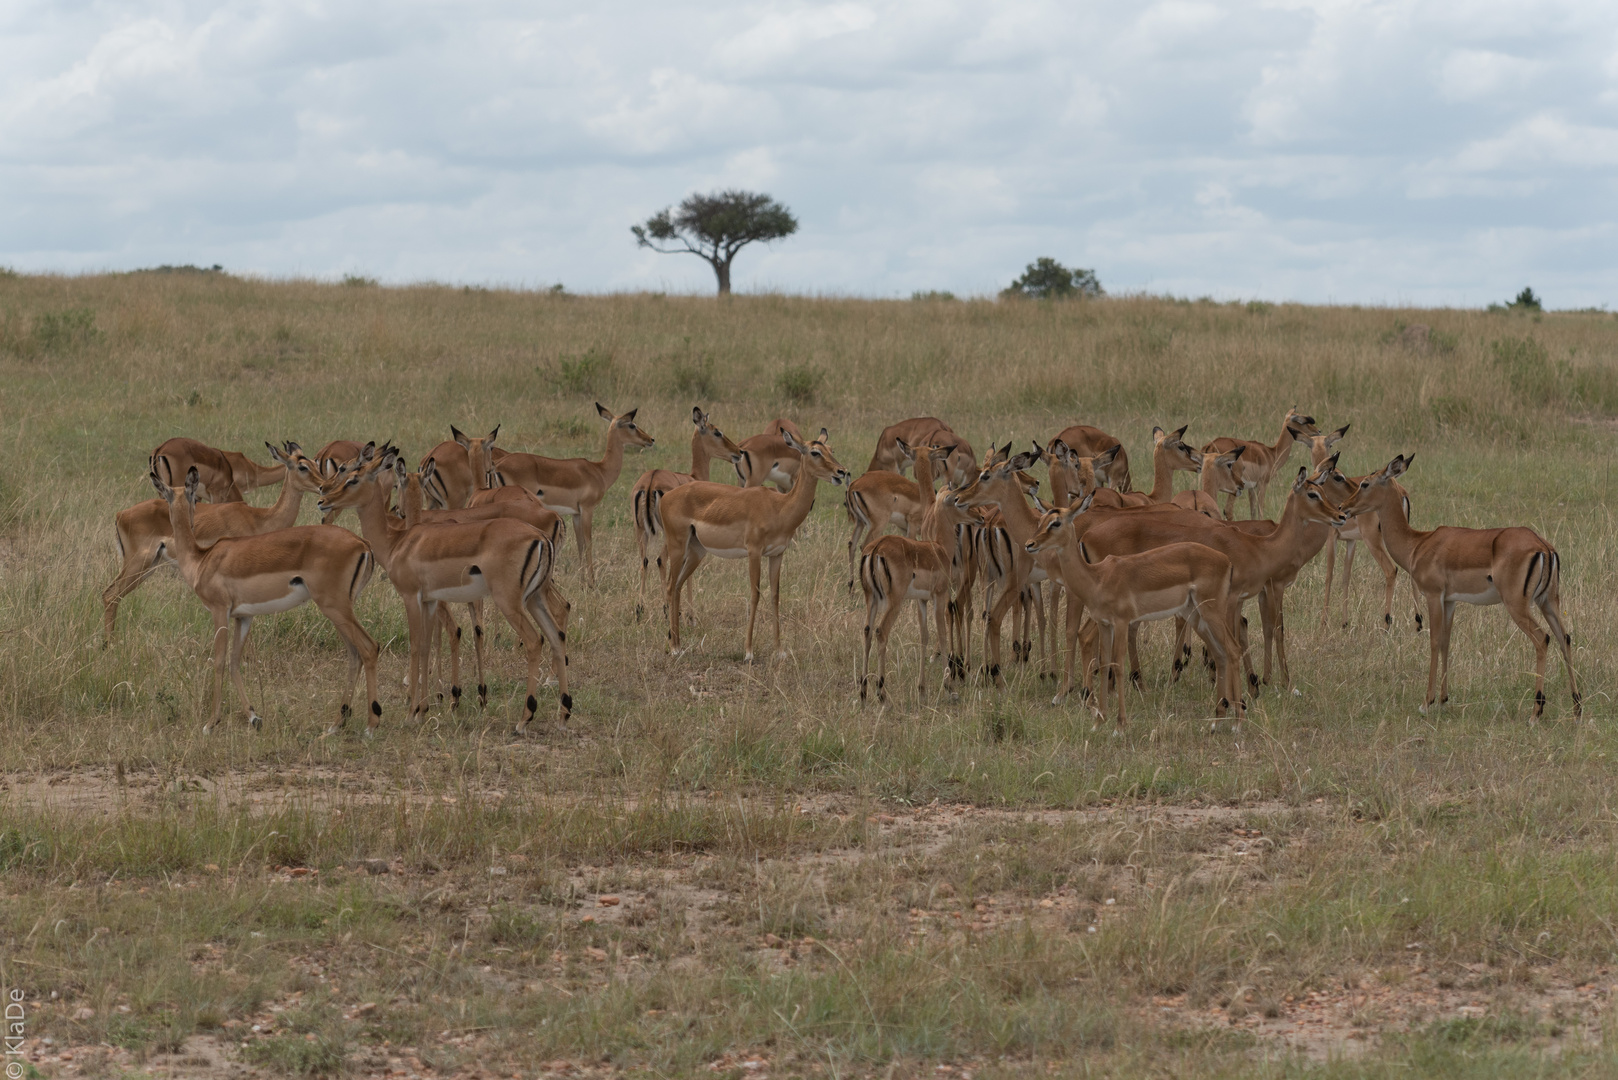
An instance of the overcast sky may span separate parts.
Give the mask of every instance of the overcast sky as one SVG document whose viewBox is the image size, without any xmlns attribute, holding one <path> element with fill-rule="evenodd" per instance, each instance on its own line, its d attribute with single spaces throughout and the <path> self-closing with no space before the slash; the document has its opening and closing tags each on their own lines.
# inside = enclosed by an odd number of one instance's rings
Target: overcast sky
<svg viewBox="0 0 1618 1080">
<path fill-rule="evenodd" d="M 1109 3 L 926 0 L 913 3 L 547 2 L 11 0 L 0 6 L 0 263 L 24 270 L 126 269 L 165 263 L 219 264 L 242 273 L 565 286 L 574 291 L 712 289 L 712 272 L 696 258 L 638 251 L 628 226 L 691 192 L 733 185 L 770 192 L 800 217 L 799 235 L 737 259 L 736 289 L 893 296 L 919 289 L 994 292 L 1040 254 L 1096 270 L 1109 291 L 1394 304 L 1486 304 L 1531 284 L 1554 308 L 1618 303 L 1618 3 L 1437 2 Z"/>
</svg>

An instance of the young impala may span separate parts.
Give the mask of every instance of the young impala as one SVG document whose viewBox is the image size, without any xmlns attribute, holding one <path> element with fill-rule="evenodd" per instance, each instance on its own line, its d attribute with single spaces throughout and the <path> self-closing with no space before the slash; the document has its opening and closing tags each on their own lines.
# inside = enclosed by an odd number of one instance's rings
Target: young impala
<svg viewBox="0 0 1618 1080">
<path fill-rule="evenodd" d="M 1582 701 L 1571 662 L 1571 639 L 1562 622 L 1559 553 L 1530 527 L 1483 529 L 1444 527 L 1425 532 L 1411 529 L 1395 479 L 1407 470 L 1413 456 L 1399 455 L 1380 471 L 1363 478 L 1343 509 L 1351 515 L 1376 512 L 1389 555 L 1410 577 L 1427 601 L 1431 637 L 1428 687 L 1422 712 L 1448 701 L 1447 683 L 1450 641 L 1456 604 L 1504 605 L 1514 624 L 1528 637 L 1536 653 L 1535 703 L 1530 719 L 1538 721 L 1546 704 L 1544 689 L 1547 649 L 1553 636 L 1566 666 L 1575 719 L 1582 715 Z M 1545 633 L 1533 617 L 1536 607 L 1552 633 Z"/>
<path fill-rule="evenodd" d="M 782 434 L 788 445 L 800 455 L 800 475 L 789 495 L 758 487 L 741 488 L 698 481 L 673 489 L 661 500 L 668 566 L 666 589 L 672 654 L 680 653 L 680 590 L 708 554 L 727 559 L 748 559 L 750 592 L 745 661 L 752 663 L 754 627 L 760 596 L 761 564 L 768 559 L 774 618 L 774 645 L 777 656 L 781 655 L 779 593 L 782 558 L 813 505 L 817 482 L 824 479 L 838 486 L 846 483 L 849 475 L 821 442 L 805 445 L 789 433 Z"/>
<path fill-rule="evenodd" d="M 188 467 L 183 495 L 175 492 L 162 477 L 173 474 L 167 462 L 155 462 L 150 479 L 169 509 L 172 551 L 182 575 L 212 615 L 214 667 L 212 706 L 205 733 L 220 723 L 227 645 L 231 678 L 255 729 L 263 724 L 248 695 L 239 665 L 254 617 L 283 612 L 313 600 L 344 641 L 349 657 L 349 676 L 337 721 L 327 733 L 338 731 L 351 713 L 352 692 L 362 666 L 365 673 L 370 712 L 367 735 L 380 723 L 381 711 L 377 696 L 377 645 L 353 615 L 353 605 L 371 578 L 376 561 L 365 543 L 346 529 L 320 525 L 286 528 L 252 536 L 219 538 L 209 547 L 201 548 L 192 527 L 200 482 L 196 468 Z"/>
<path fill-rule="evenodd" d="M 583 458 L 557 459 L 524 453 L 507 453 L 494 459 L 496 476 L 501 486 L 515 486 L 541 498 L 550 508 L 574 520 L 575 539 L 587 583 L 593 586 L 595 581 L 593 558 L 593 519 L 596 508 L 621 474 L 626 446 L 648 448 L 655 444 L 654 438 L 636 425 L 635 418 L 638 408 L 617 416 L 596 402 L 597 413 L 610 423 L 601 460 Z"/>
</svg>

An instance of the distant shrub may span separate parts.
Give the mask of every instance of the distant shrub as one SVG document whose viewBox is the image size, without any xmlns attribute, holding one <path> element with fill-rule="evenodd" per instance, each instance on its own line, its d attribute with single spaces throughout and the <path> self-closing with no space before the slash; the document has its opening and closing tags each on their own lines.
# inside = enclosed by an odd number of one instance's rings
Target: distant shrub
<svg viewBox="0 0 1618 1080">
<path fill-rule="evenodd" d="M 164 264 L 156 267 L 146 268 L 132 271 L 137 274 L 182 274 L 186 275 L 195 274 L 223 274 L 223 268 L 221 264 L 214 264 L 207 267 L 203 267 L 192 264 Z"/>
<path fill-rule="evenodd" d="M 671 369 L 671 377 L 674 390 L 678 395 L 707 401 L 718 400 L 720 385 L 715 373 L 712 356 L 705 356 L 696 359 L 675 361 Z"/>
<path fill-rule="evenodd" d="M 350 287 L 374 287 L 378 286 L 379 282 L 377 278 L 355 274 L 346 274 L 342 280 L 342 285 Z"/>
<path fill-rule="evenodd" d="M 591 348 L 581 354 L 561 356 L 557 364 L 557 382 L 560 388 L 566 392 L 580 394 L 600 393 L 609 388 L 606 384 L 612 365 L 612 354 Z"/>
<path fill-rule="evenodd" d="M 1018 297 L 1041 299 L 1090 298 L 1106 295 L 1093 269 L 1069 269 L 1050 257 L 1041 257 L 1025 268 L 1024 274 L 1017 278 L 1000 295 L 1007 298 Z"/>
<path fill-rule="evenodd" d="M 1260 300 L 1253 300 L 1248 302 L 1245 306 L 1248 313 L 1254 315 L 1263 315 L 1267 314 L 1273 310 L 1274 304 Z"/>
<path fill-rule="evenodd" d="M 8 280 L 17 279 L 21 276 L 18 271 L 10 267 L 0 266 L 0 280 Z"/>
<path fill-rule="evenodd" d="M 919 302 L 943 302 L 954 301 L 958 298 L 951 291 L 937 290 L 927 290 L 912 292 L 911 300 Z"/>
<path fill-rule="evenodd" d="M 95 312 L 87 307 L 78 307 L 55 313 L 45 313 L 36 317 L 33 323 L 33 336 L 40 348 L 46 351 L 61 351 L 93 343 L 102 336 L 95 324 Z"/>
<path fill-rule="evenodd" d="M 1543 310 L 1541 300 L 1530 287 L 1525 287 L 1512 302 L 1510 306 L 1514 310 L 1539 312 Z"/>
<path fill-rule="evenodd" d="M 559 282 L 552 285 L 548 291 L 553 295 L 562 295 L 566 293 L 565 286 Z"/>
<path fill-rule="evenodd" d="M 806 365 L 795 365 L 782 370 L 776 380 L 776 388 L 779 396 L 789 403 L 803 405 L 813 403 L 825 376 L 823 371 Z"/>
</svg>

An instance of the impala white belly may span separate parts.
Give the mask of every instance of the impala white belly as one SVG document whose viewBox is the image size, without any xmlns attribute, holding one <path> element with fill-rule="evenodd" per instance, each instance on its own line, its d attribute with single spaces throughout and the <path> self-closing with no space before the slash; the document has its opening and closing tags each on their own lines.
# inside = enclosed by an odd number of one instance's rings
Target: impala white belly
<svg viewBox="0 0 1618 1080">
<path fill-rule="evenodd" d="M 1502 602 L 1500 594 L 1496 587 L 1492 586 L 1483 592 L 1470 594 L 1454 592 L 1445 593 L 1444 598 L 1446 602 L 1457 602 L 1483 606 L 1498 604 Z"/>
<path fill-rule="evenodd" d="M 918 588 L 913 585 L 907 589 L 905 600 L 930 601 L 933 599 L 933 594 L 929 591 Z"/>
<path fill-rule="evenodd" d="M 293 609 L 310 600 L 311 594 L 302 579 L 298 578 L 288 584 L 286 594 L 277 598 L 251 603 L 235 604 L 231 610 L 232 617 L 248 617 L 273 614 Z"/>
<path fill-rule="evenodd" d="M 452 603 L 468 603 L 484 599 L 490 595 L 484 576 L 475 568 L 468 574 L 469 582 L 454 586 L 443 586 L 426 590 L 421 595 L 423 600 Z"/>
<path fill-rule="evenodd" d="M 767 476 L 768 480 L 779 485 L 792 483 L 794 478 L 788 473 L 784 471 L 777 466 L 773 466 Z"/>
<path fill-rule="evenodd" d="M 718 548 L 710 547 L 705 544 L 703 547 L 707 554 L 724 559 L 741 559 L 749 556 L 746 547 L 734 548 Z"/>
</svg>

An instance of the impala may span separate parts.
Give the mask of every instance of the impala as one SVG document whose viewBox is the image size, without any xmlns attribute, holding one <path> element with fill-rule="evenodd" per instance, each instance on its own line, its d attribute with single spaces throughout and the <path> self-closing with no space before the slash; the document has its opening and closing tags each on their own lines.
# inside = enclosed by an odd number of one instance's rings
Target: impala
<svg viewBox="0 0 1618 1080">
<path fill-rule="evenodd" d="M 1009 457 L 1009 444 L 995 455 L 998 463 L 982 470 L 973 482 L 955 494 L 954 499 L 963 508 L 993 505 L 999 509 L 1009 544 L 1005 554 L 1010 560 L 1005 584 L 988 612 L 986 634 L 990 676 L 997 687 L 1004 687 L 1000 662 L 1001 621 L 1008 609 L 1020 599 L 1025 588 L 1056 577 L 1056 557 L 1051 553 L 1030 554 L 1025 548 L 1038 526 L 1039 517 L 1028 505 L 1018 473 L 1035 463 L 1035 454 L 1026 452 Z M 1049 647 L 1045 642 L 1042 600 L 1036 600 L 1041 624 L 1041 652 L 1049 665 Z M 1053 621 L 1057 599 L 1053 595 Z"/>
<path fill-rule="evenodd" d="M 182 575 L 212 615 L 214 670 L 212 705 L 205 733 L 218 725 L 221 714 L 227 645 L 231 678 L 254 729 L 263 724 L 251 702 L 240 670 L 241 655 L 254 617 L 286 611 L 313 600 L 344 641 L 349 657 L 349 674 L 337 722 L 327 732 L 338 731 L 350 714 L 354 685 L 363 666 L 370 703 L 367 733 L 380 721 L 376 669 L 378 646 L 353 615 L 353 604 L 369 582 L 376 562 L 366 544 L 345 529 L 320 525 L 285 528 L 253 536 L 221 537 L 206 549 L 199 546 L 193 524 L 200 481 L 195 466 L 187 468 L 183 494 L 177 493 L 163 478 L 174 471 L 168 462 L 154 462 L 151 479 L 158 494 L 169 506 L 171 538 L 168 544 Z"/>
<path fill-rule="evenodd" d="M 919 540 L 892 535 L 879 537 L 866 546 L 859 560 L 859 576 L 867 607 L 862 667 L 859 682 L 861 703 L 866 700 L 873 636 L 878 649 L 877 699 L 886 702 L 885 685 L 889 636 L 906 600 L 917 600 L 922 659 L 918 695 L 925 702 L 928 662 L 927 607 L 932 604 L 940 649 L 948 650 L 944 688 L 954 698 L 956 682 L 965 674 L 964 625 L 955 617 L 959 609 L 950 600 L 952 588 L 958 591 L 966 577 L 966 568 L 957 545 L 957 526 L 969 522 L 971 517 L 955 504 L 948 489 L 935 497 L 918 522 Z"/>
<path fill-rule="evenodd" d="M 561 543 L 561 518 L 537 498 L 514 488 L 493 490 L 510 493 L 514 498 L 495 499 L 457 510 L 425 509 L 424 491 L 435 482 L 436 463 L 430 457 L 417 473 L 408 473 L 402 458 L 395 455 L 392 466 L 400 492 L 401 522 L 389 521 L 390 527 L 400 531 L 422 524 L 462 523 L 507 518 L 523 522 L 537 529 L 549 539 L 554 550 Z M 429 651 L 429 680 L 431 664 L 438 655 L 437 634 L 440 629 L 450 638 L 452 671 L 451 687 L 452 709 L 458 707 L 461 694 L 459 682 L 459 646 L 461 631 L 448 606 L 439 607 L 440 614 Z M 487 688 L 484 678 L 484 660 L 483 603 L 479 600 L 467 604 L 472 618 L 480 707 L 487 706 Z M 544 585 L 545 603 L 564 638 L 571 606 L 551 577 Z"/>
<path fill-rule="evenodd" d="M 1053 492 L 1057 489 L 1056 473 L 1059 465 L 1066 470 L 1063 483 L 1069 499 L 1094 493 L 1093 507 L 1099 509 L 1171 505 L 1217 517 L 1219 513 L 1217 501 L 1205 491 L 1193 490 L 1177 493 L 1173 489 L 1173 473 L 1179 470 L 1199 471 L 1201 455 L 1183 442 L 1184 427 L 1171 434 L 1153 426 L 1153 454 L 1154 482 L 1151 492 L 1122 491 L 1100 486 L 1100 482 L 1123 448 L 1115 446 L 1095 457 L 1083 457 L 1059 440 L 1054 440 L 1049 450 Z M 1058 507 L 1066 505 L 1052 498 Z"/>
<path fill-rule="evenodd" d="M 428 651 L 440 604 L 492 599 L 520 638 L 527 658 L 527 698 L 516 732 L 522 734 L 537 712 L 537 677 L 543 639 L 552 649 L 552 670 L 559 688 L 558 724 L 564 728 L 571 712 L 564 636 L 545 601 L 545 588 L 554 567 L 555 547 L 544 533 L 525 522 L 499 517 L 490 520 L 420 525 L 400 530 L 389 526 L 379 475 L 392 471 L 387 457 L 371 468 L 352 470 L 327 482 L 322 491 L 322 511 L 353 506 L 359 515 L 362 533 L 405 604 L 410 641 L 410 721 L 426 716 Z"/>
<path fill-rule="evenodd" d="M 334 440 L 329 442 L 317 452 L 314 459 L 318 466 L 318 472 L 323 481 L 335 476 L 343 467 L 352 463 L 357 463 L 368 447 L 374 452 L 375 442 L 363 443 L 352 440 Z M 339 512 L 322 515 L 321 524 L 334 524 Z"/>
<path fill-rule="evenodd" d="M 1301 415 L 1294 407 L 1284 416 L 1281 435 L 1276 444 L 1225 437 L 1214 439 L 1203 447 L 1203 452 L 1223 454 L 1241 447 L 1245 450 L 1233 474 L 1235 486 L 1222 489 L 1227 496 L 1224 513 L 1227 520 L 1233 519 L 1234 503 L 1239 491 L 1247 491 L 1250 507 L 1250 518 L 1261 518 L 1261 510 L 1269 483 L 1290 457 L 1292 447 L 1299 434 L 1313 435 L 1318 433 L 1313 417 Z"/>
<path fill-rule="evenodd" d="M 739 444 L 742 451 L 742 461 L 736 466 L 738 475 L 744 487 L 757 487 L 769 482 L 784 494 L 792 489 L 799 466 L 800 456 L 787 440 L 788 436 L 801 446 L 805 441 L 790 422 L 779 420 L 772 422 L 771 430 L 745 439 Z M 823 427 L 816 439 L 808 443 L 829 452 L 829 431 Z"/>
<path fill-rule="evenodd" d="M 1346 613 L 1350 591 L 1352 567 L 1357 545 L 1363 542 L 1384 575 L 1385 593 L 1383 626 L 1389 630 L 1392 626 L 1391 610 L 1398 569 L 1386 549 L 1375 512 L 1367 512 L 1351 518 L 1346 526 L 1338 530 L 1327 548 L 1325 593 L 1320 625 L 1324 629 L 1329 619 L 1337 540 L 1346 542 L 1345 564 L 1342 578 L 1343 604 Z M 1329 434 L 1307 437 L 1313 463 L 1318 467 L 1327 459 L 1331 447 L 1345 436 L 1349 424 Z M 1339 501 L 1348 499 L 1365 477 L 1346 477 L 1334 469 L 1330 477 L 1334 498 Z M 1407 517 L 1409 510 L 1409 499 L 1403 488 L 1394 481 Z M 1422 617 L 1418 610 L 1416 620 L 1419 631 Z"/>
<path fill-rule="evenodd" d="M 1431 633 L 1429 675 L 1423 714 L 1436 702 L 1446 704 L 1450 640 L 1456 603 L 1484 606 L 1503 604 L 1515 625 L 1530 639 L 1536 654 L 1535 702 L 1531 720 L 1542 717 L 1546 700 L 1544 689 L 1547 648 L 1551 640 L 1531 614 L 1537 607 L 1554 636 L 1566 666 L 1575 719 L 1582 715 L 1582 702 L 1571 661 L 1571 639 L 1561 620 L 1559 553 L 1552 545 L 1528 527 L 1482 529 L 1443 527 L 1424 532 L 1411 529 L 1396 479 L 1408 469 L 1413 456 L 1399 455 L 1380 471 L 1363 478 L 1344 508 L 1351 515 L 1376 512 L 1389 554 L 1409 575 L 1426 600 Z"/>
<path fill-rule="evenodd" d="M 210 502 L 219 503 L 242 501 L 242 490 L 236 483 L 231 463 L 223 451 L 187 437 L 175 437 L 164 442 L 149 455 L 149 470 L 155 472 L 161 467 L 163 471 L 161 477 L 170 489 L 183 486 L 191 468 L 198 470 L 199 481 Z"/>
<path fill-rule="evenodd" d="M 1118 446 L 1118 452 L 1098 473 L 1099 482 L 1119 492 L 1131 491 L 1131 479 L 1127 452 L 1123 450 L 1120 440 L 1096 428 L 1085 425 L 1073 425 L 1063 430 L 1045 444 L 1045 452 L 1049 454 L 1053 445 L 1059 441 L 1068 449 L 1081 457 L 1095 458 Z M 1052 474 L 1053 501 L 1060 506 L 1067 506 L 1073 493 L 1065 486 L 1069 477 Z"/>
<path fill-rule="evenodd" d="M 475 493 L 491 488 L 492 456 L 501 453 L 494 446 L 500 428 L 498 424 L 484 437 L 469 437 L 453 425 L 450 429 L 452 438 L 436 445 L 420 460 L 418 470 L 429 458 L 436 463 L 435 481 L 423 490 L 429 508 L 436 509 L 454 509 L 466 507 Z"/>
<path fill-rule="evenodd" d="M 837 486 L 846 483 L 849 475 L 822 441 L 806 445 L 787 432 L 782 436 L 800 456 L 800 467 L 807 472 L 787 495 L 758 487 L 737 488 L 700 480 L 671 490 L 663 497 L 661 507 L 665 532 L 665 553 L 668 563 L 666 590 L 672 655 L 680 652 L 679 590 L 707 556 L 748 560 L 750 591 L 745 661 L 752 662 L 754 627 L 760 596 L 761 561 L 768 559 L 774 618 L 774 645 L 777 656 L 781 655 L 779 595 L 781 560 L 812 507 L 818 481 L 827 480 Z"/>
<path fill-rule="evenodd" d="M 945 473 L 949 486 L 963 486 L 977 470 L 974 449 L 943 421 L 933 417 L 921 417 L 904 420 L 889 426 L 881 432 L 867 472 L 884 471 L 902 474 L 913 457 L 898 446 L 901 441 L 909 446 L 929 444 L 947 448 L 949 452 Z"/>
<path fill-rule="evenodd" d="M 282 466 L 286 479 L 276 503 L 265 509 L 240 501 L 203 504 L 196 509 L 193 527 L 196 541 L 205 548 L 223 536 L 246 536 L 288 528 L 296 524 L 304 493 L 319 490 L 320 478 L 315 462 L 304 456 L 296 443 L 287 442 L 282 450 L 268 444 L 272 457 Z M 111 642 L 120 601 L 136 589 L 165 561 L 172 561 L 170 508 L 165 499 L 155 497 L 121 511 L 115 517 L 115 538 L 122 564 L 118 576 L 103 590 L 104 620 L 104 642 Z M 168 487 L 173 464 L 166 459 L 153 463 L 153 470 Z"/>
<path fill-rule="evenodd" d="M 688 474 L 657 468 L 643 473 L 631 489 L 636 538 L 641 560 L 641 573 L 636 606 L 637 620 L 644 615 L 644 599 L 649 567 L 649 551 L 662 537 L 663 529 L 659 507 L 662 496 L 672 489 L 697 480 L 710 481 L 712 464 L 718 457 L 727 460 L 735 467 L 742 462 L 742 449 L 715 426 L 701 407 L 693 406 L 692 420 L 695 427 L 691 442 L 691 470 Z M 663 558 L 660 550 L 656 560 L 661 585 L 663 578 Z"/>
<path fill-rule="evenodd" d="M 1337 506 L 1329 502 L 1308 475 L 1307 469 L 1300 469 L 1279 523 L 1264 536 L 1195 515 L 1137 514 L 1117 513 L 1099 522 L 1083 533 L 1082 540 L 1095 557 L 1135 554 L 1176 542 L 1199 542 L 1225 554 L 1232 564 L 1237 616 L 1244 601 L 1258 596 L 1272 579 L 1288 578 L 1319 551 L 1330 531 L 1322 526 L 1336 526 L 1346 520 Z M 1243 644 L 1242 657 L 1250 685 L 1257 687 L 1259 678 L 1252 673 Z M 1267 641 L 1271 637 L 1270 605 L 1261 605 Z M 1177 642 L 1176 663 L 1180 661 Z"/>
<path fill-rule="evenodd" d="M 1106 557 L 1092 566 L 1091 553 L 1084 542 L 1075 540 L 1071 522 L 1090 509 L 1093 496 L 1087 495 L 1076 507 L 1048 512 L 1025 547 L 1032 554 L 1048 550 L 1057 553 L 1063 582 L 1081 602 L 1068 605 L 1065 679 L 1052 704 L 1060 704 L 1071 689 L 1076 647 L 1083 612 L 1087 609 L 1099 628 L 1103 676 L 1100 681 L 1097 727 L 1105 717 L 1107 685 L 1116 683 L 1119 698 L 1117 730 L 1124 729 L 1126 689 L 1121 677 L 1125 642 L 1129 629 L 1144 622 L 1170 618 L 1184 618 L 1210 646 L 1217 661 L 1215 726 L 1233 705 L 1238 729 L 1245 711 L 1237 671 L 1238 648 L 1234 630 L 1236 612 L 1230 558 L 1198 542 L 1174 543 L 1134 555 Z"/>
<path fill-rule="evenodd" d="M 922 444 L 913 448 L 901 440 L 898 444 L 902 452 L 914 459 L 916 478 L 914 482 L 890 471 L 868 471 L 850 484 L 844 502 L 845 510 L 852 526 L 848 547 L 850 575 L 848 585 L 852 592 L 856 573 L 856 563 L 862 548 L 862 539 L 868 532 L 878 535 L 889 525 L 901 526 L 907 536 L 913 536 L 923 513 L 934 501 L 934 468 L 946 461 L 951 452 L 949 448 Z"/>
<path fill-rule="evenodd" d="M 625 447 L 650 448 L 656 440 L 635 424 L 636 408 L 617 416 L 596 402 L 597 413 L 609 423 L 602 459 L 598 461 L 582 458 L 556 459 L 523 453 L 508 453 L 495 461 L 496 475 L 501 486 L 515 486 L 539 497 L 552 509 L 574 520 L 575 540 L 588 584 L 594 586 L 593 543 L 593 517 L 597 506 L 621 474 Z"/>
</svg>

